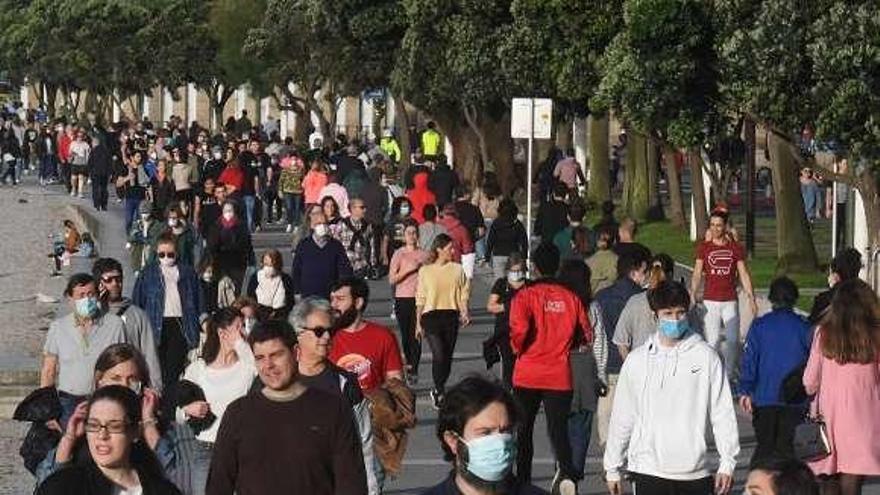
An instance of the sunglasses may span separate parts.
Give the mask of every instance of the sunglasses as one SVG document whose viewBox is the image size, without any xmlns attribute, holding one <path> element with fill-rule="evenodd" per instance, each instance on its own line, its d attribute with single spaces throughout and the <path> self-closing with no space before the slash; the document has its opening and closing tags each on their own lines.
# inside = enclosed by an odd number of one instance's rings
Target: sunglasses
<svg viewBox="0 0 880 495">
<path fill-rule="evenodd" d="M 169 258 L 173 259 L 177 257 L 175 252 L 158 252 L 157 255 L 160 258 Z"/>
<path fill-rule="evenodd" d="M 317 338 L 321 338 L 326 334 L 332 334 L 332 328 L 323 327 L 317 326 L 319 327 L 306 328 L 302 328 L 303 331 L 311 331 Z"/>
<path fill-rule="evenodd" d="M 109 283 L 114 282 L 121 283 L 123 279 L 123 275 L 114 275 L 112 276 L 106 276 L 101 278 L 101 280 L 104 284 Z"/>
</svg>

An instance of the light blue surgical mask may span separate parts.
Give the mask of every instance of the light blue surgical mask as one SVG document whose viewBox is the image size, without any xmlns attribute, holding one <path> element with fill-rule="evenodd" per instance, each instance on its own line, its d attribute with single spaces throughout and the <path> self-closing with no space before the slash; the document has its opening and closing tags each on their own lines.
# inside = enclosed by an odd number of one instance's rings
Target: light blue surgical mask
<svg viewBox="0 0 880 495">
<path fill-rule="evenodd" d="M 99 309 L 98 300 L 94 297 L 84 297 L 75 301 L 75 311 L 77 315 L 83 318 L 89 318 L 95 315 Z"/>
<path fill-rule="evenodd" d="M 660 319 L 658 325 L 659 332 L 665 336 L 672 339 L 678 339 L 690 330 L 690 325 L 687 318 L 683 318 L 679 320 L 674 320 Z"/>
<path fill-rule="evenodd" d="M 516 455 L 516 444 L 513 435 L 509 433 L 496 433 L 466 441 L 461 439 L 467 450 L 467 461 L 463 463 L 463 467 L 473 475 L 488 482 L 496 482 L 502 480 L 511 472 Z"/>
</svg>

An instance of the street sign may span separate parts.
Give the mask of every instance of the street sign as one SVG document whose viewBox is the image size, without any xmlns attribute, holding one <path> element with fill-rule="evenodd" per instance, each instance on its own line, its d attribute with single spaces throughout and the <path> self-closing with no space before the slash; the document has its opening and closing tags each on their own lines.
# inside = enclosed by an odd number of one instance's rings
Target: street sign
<svg viewBox="0 0 880 495">
<path fill-rule="evenodd" d="M 511 138 L 527 139 L 532 137 L 532 98 L 514 98 L 512 101 L 511 124 Z"/>
<path fill-rule="evenodd" d="M 536 139 L 550 139 L 552 131 L 552 99 L 534 98 L 533 137 Z"/>
</svg>

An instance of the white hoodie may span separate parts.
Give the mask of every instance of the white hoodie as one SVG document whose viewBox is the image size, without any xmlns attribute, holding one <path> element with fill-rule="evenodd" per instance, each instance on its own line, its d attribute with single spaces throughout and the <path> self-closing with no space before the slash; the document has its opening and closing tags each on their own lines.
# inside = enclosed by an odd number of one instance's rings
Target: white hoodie
<svg viewBox="0 0 880 495">
<path fill-rule="evenodd" d="M 618 380 L 609 427 L 609 435 L 604 456 L 604 466 L 609 481 L 618 481 L 626 460 L 626 471 L 675 480 L 692 480 L 712 475 L 707 468 L 706 438 L 710 424 L 720 458 L 719 473 L 733 474 L 739 449 L 738 431 L 732 396 L 719 355 L 698 335 L 693 332 L 672 348 L 662 347 L 656 332 L 644 345 L 637 348 L 625 360 Z"/>
</svg>

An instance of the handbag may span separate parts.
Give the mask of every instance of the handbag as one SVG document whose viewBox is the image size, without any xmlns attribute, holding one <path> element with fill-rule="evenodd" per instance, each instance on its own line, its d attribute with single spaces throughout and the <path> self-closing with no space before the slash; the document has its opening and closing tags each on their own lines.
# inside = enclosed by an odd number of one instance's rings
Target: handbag
<svg viewBox="0 0 880 495">
<path fill-rule="evenodd" d="M 818 400 L 814 399 L 817 409 L 816 415 L 812 415 L 808 409 L 804 421 L 795 427 L 793 442 L 793 449 L 795 457 L 802 461 L 807 462 L 816 461 L 824 458 L 830 455 L 833 447 L 828 434 L 826 424 L 818 409 Z"/>
</svg>

